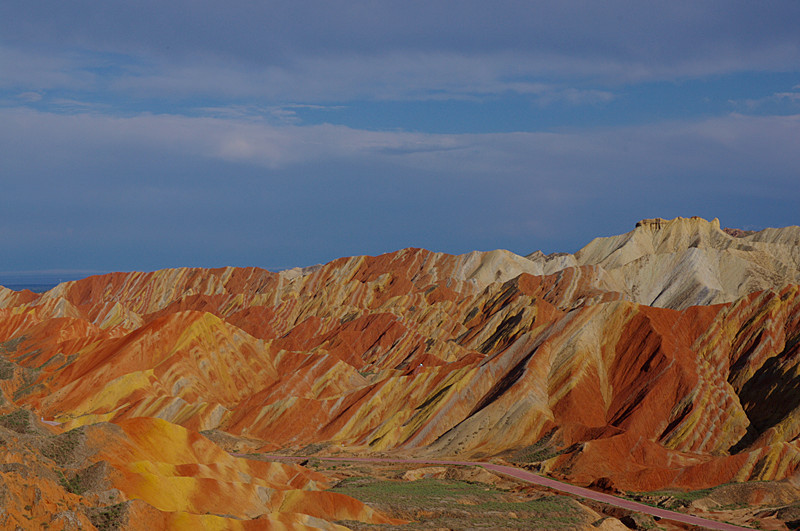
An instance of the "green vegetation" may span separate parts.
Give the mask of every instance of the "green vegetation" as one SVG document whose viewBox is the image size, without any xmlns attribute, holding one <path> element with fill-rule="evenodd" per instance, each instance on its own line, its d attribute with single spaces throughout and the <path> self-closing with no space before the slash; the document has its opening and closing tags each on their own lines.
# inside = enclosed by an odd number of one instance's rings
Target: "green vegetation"
<svg viewBox="0 0 800 531">
<path fill-rule="evenodd" d="M 552 441 L 552 432 L 545 436 L 534 444 L 520 449 L 511 456 L 510 460 L 517 463 L 531 463 L 544 461 L 561 454 L 565 450 L 558 450 L 554 445 Z"/>
<path fill-rule="evenodd" d="M 740 502 L 731 503 L 719 506 L 715 509 L 725 511 L 729 511 L 743 509 L 749 507 L 747 503 L 742 501 L 738 501 Z"/>
<path fill-rule="evenodd" d="M 30 426 L 31 418 L 30 420 L 31 414 L 28 410 L 21 408 L 13 412 L 5 415 L 0 416 L 0 425 L 10 430 L 23 434 L 31 433 L 33 431 Z"/>
<path fill-rule="evenodd" d="M 707 488 L 691 491 L 683 491 L 675 490 L 657 491 L 650 493 L 650 495 L 659 496 L 669 496 L 682 501 L 690 502 L 708 496 L 713 492 L 714 488 Z"/>
<path fill-rule="evenodd" d="M 636 522 L 637 528 L 642 529 L 660 529 L 662 528 L 658 527 L 652 519 L 648 520 L 647 520 Z"/>
<path fill-rule="evenodd" d="M 427 528 L 488 528 L 545 529 L 573 528 L 582 522 L 581 510 L 575 502 L 564 496 L 553 495 L 533 498 L 503 491 L 485 484 L 451 480 L 423 479 L 412 481 L 379 480 L 367 477 L 356 477 L 343 480 L 331 490 L 351 496 L 399 518 L 411 520 L 406 529 Z M 347 522 L 348 526 L 362 527 L 353 522 Z M 425 524 L 417 523 L 423 519 Z"/>
<path fill-rule="evenodd" d="M 74 474 L 69 478 L 61 471 L 59 471 L 59 482 L 64 489 L 71 493 L 78 495 L 82 495 L 86 490 L 84 485 L 82 479 L 79 474 Z"/>
<path fill-rule="evenodd" d="M 16 365 L 4 359 L 0 358 L 0 380 L 9 380 L 13 378 Z"/>
<path fill-rule="evenodd" d="M 321 468 L 324 466 L 320 460 L 315 458 L 311 458 L 307 460 L 303 466 L 316 470 Z"/>
<path fill-rule="evenodd" d="M 48 441 L 43 447 L 41 451 L 42 455 L 53 460 L 59 466 L 63 466 L 70 460 L 83 437 L 83 428 L 79 427 L 57 436 L 50 437 Z"/>
<path fill-rule="evenodd" d="M 27 337 L 23 335 L 16 338 L 0 343 L 0 354 L 11 354 L 15 353 L 18 347 L 21 343 L 27 339 Z"/>
<path fill-rule="evenodd" d="M 28 394 L 38 389 L 42 389 L 43 385 L 35 383 L 38 378 L 40 372 L 41 372 L 39 368 L 22 368 L 22 384 L 15 392 L 13 396 L 14 400 L 18 400 Z"/>
<path fill-rule="evenodd" d="M 327 442 L 322 442 L 320 443 L 313 443 L 308 445 L 297 451 L 295 455 L 300 456 L 310 456 L 324 450 L 329 447 L 331 443 Z"/>
<path fill-rule="evenodd" d="M 714 488 L 708 488 L 691 491 L 683 491 L 675 489 L 649 492 L 635 493 L 628 493 L 626 497 L 641 503 L 655 507 L 670 509 L 672 510 L 687 507 L 694 501 L 709 496 L 714 490 Z"/>
<path fill-rule="evenodd" d="M 351 492 L 368 497 L 373 501 L 394 501 L 403 498 L 413 499 L 420 496 L 431 496 L 435 497 L 452 496 L 471 494 L 482 494 L 486 491 L 483 487 L 470 483 L 459 481 L 450 481 L 431 479 L 422 479 L 415 481 L 385 481 L 375 480 L 369 477 L 356 477 L 343 480 L 333 488 L 334 490 L 356 497 Z"/>
<path fill-rule="evenodd" d="M 561 454 L 561 452 L 552 448 L 544 447 L 546 448 L 537 448 L 533 445 L 520 451 L 514 458 L 517 462 L 524 463 L 541 462 Z"/>
<path fill-rule="evenodd" d="M 93 525 L 100 531 L 109 531 L 123 528 L 126 522 L 127 502 L 99 508 L 90 509 L 88 515 Z"/>
</svg>

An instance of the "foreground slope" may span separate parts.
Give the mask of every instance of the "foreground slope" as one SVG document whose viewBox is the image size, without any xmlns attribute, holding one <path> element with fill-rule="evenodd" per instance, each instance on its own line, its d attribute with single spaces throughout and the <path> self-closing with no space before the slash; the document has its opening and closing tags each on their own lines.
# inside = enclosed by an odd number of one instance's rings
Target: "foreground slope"
<svg viewBox="0 0 800 531">
<path fill-rule="evenodd" d="M 0 500 L 0 525 L 4 529 L 182 529 L 254 530 L 259 529 L 345 529 L 334 521 L 349 520 L 375 524 L 397 524 L 403 522 L 386 517 L 352 498 L 325 490 L 329 487 L 329 478 L 298 465 L 282 463 L 266 463 L 233 457 L 200 434 L 160 419 L 146 418 L 131 419 L 114 424 L 100 423 L 66 432 L 41 423 L 23 408 L 0 417 L 0 435 L 4 449 L 0 473 L 3 496 Z"/>
<path fill-rule="evenodd" d="M 645 220 L 627 235 L 596 240 L 574 255 L 520 257 L 504 250 L 455 256 L 412 248 L 375 257 L 350 257 L 312 268 L 275 273 L 253 268 L 179 269 L 145 273 L 116 273 L 65 283 L 42 295 L 0 291 L 0 348 L 6 361 L 0 386 L 8 402 L 28 408 L 68 429 L 105 421 L 122 426 L 141 417 L 159 418 L 194 430 L 213 430 L 260 440 L 262 448 L 297 448 L 314 443 L 334 444 L 340 450 L 359 453 L 392 452 L 427 456 L 503 457 L 525 461 L 550 474 L 586 485 L 602 478 L 622 489 L 645 491 L 669 486 L 699 488 L 732 481 L 779 480 L 794 475 L 800 464 L 800 367 L 799 228 L 773 229 L 742 236 L 720 230 L 717 220 Z"/>
</svg>

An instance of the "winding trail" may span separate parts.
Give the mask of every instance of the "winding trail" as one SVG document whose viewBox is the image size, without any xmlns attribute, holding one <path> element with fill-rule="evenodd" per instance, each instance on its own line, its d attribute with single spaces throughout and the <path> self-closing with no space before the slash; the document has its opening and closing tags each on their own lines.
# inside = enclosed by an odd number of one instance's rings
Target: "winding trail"
<svg viewBox="0 0 800 531">
<path fill-rule="evenodd" d="M 275 460 L 295 460 L 316 459 L 327 461 L 410 464 L 448 465 L 465 466 L 479 466 L 497 473 L 558 491 L 567 493 L 610 505 L 660 518 L 716 530 L 727 531 L 739 531 L 750 529 L 735 525 L 659 508 L 588 489 L 572 485 L 538 475 L 528 471 L 514 467 L 483 462 L 456 461 L 446 460 L 425 460 L 380 458 L 338 457 L 320 457 L 316 456 L 306 457 L 270 455 L 263 455 L 264 458 Z M 231 454 L 240 457 L 247 457 L 242 454 Z"/>
</svg>

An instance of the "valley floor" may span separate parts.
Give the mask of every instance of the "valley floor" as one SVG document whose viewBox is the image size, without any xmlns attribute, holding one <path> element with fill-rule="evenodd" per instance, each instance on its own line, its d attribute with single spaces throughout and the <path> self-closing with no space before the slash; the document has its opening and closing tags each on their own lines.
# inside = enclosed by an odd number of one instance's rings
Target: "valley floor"
<svg viewBox="0 0 800 531">
<path fill-rule="evenodd" d="M 544 477 L 516 467 L 493 463 L 466 462 L 344 456 L 295 456 L 252 453 L 235 455 L 256 460 L 298 461 L 337 482 L 332 489 L 360 500 L 394 518 L 408 520 L 409 524 L 393 526 L 347 522 L 338 522 L 354 529 L 396 528 L 403 529 L 651 529 L 707 529 L 730 530 L 753 529 L 783 530 L 797 527 L 793 517 L 800 512 L 800 506 L 748 506 L 749 484 L 736 484 L 737 493 L 730 492 L 732 486 L 688 492 L 620 493 L 616 496 L 597 490 L 586 489 Z M 758 482 L 758 488 L 768 491 L 770 482 Z M 729 503 L 718 503 L 723 490 Z"/>
</svg>

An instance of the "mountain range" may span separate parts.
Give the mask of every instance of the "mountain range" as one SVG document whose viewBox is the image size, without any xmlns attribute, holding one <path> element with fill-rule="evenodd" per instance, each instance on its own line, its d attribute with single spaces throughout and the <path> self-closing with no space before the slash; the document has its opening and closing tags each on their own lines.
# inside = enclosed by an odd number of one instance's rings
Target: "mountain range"
<svg viewBox="0 0 800 531">
<path fill-rule="evenodd" d="M 132 499 L 143 523 L 217 518 L 234 528 L 242 518 L 272 519 L 303 528 L 311 520 L 333 530 L 338 519 L 387 524 L 393 520 L 356 501 L 326 501 L 325 479 L 298 465 L 254 463 L 232 457 L 212 441 L 228 440 L 231 451 L 294 452 L 313 445 L 349 455 L 382 455 L 512 461 L 578 485 L 602 484 L 630 492 L 668 488 L 699 489 L 731 482 L 793 480 L 800 464 L 800 226 L 750 232 L 723 228 L 715 218 L 642 219 L 629 233 L 595 239 L 575 253 L 517 255 L 503 250 L 453 255 L 410 248 L 378 256 L 344 257 L 322 265 L 273 273 L 259 268 L 188 268 L 100 275 L 61 284 L 42 294 L 0 288 L 0 436 L 8 447 L 3 479 L 16 494 L 6 497 L 6 514 L 20 520 L 32 494 L 7 470 L 10 462 L 29 468 L 28 475 L 45 478 L 51 497 L 64 505 L 39 514 L 52 526 L 54 513 L 87 520 L 68 478 L 95 477 L 93 505 L 106 508 Z"/>
</svg>

